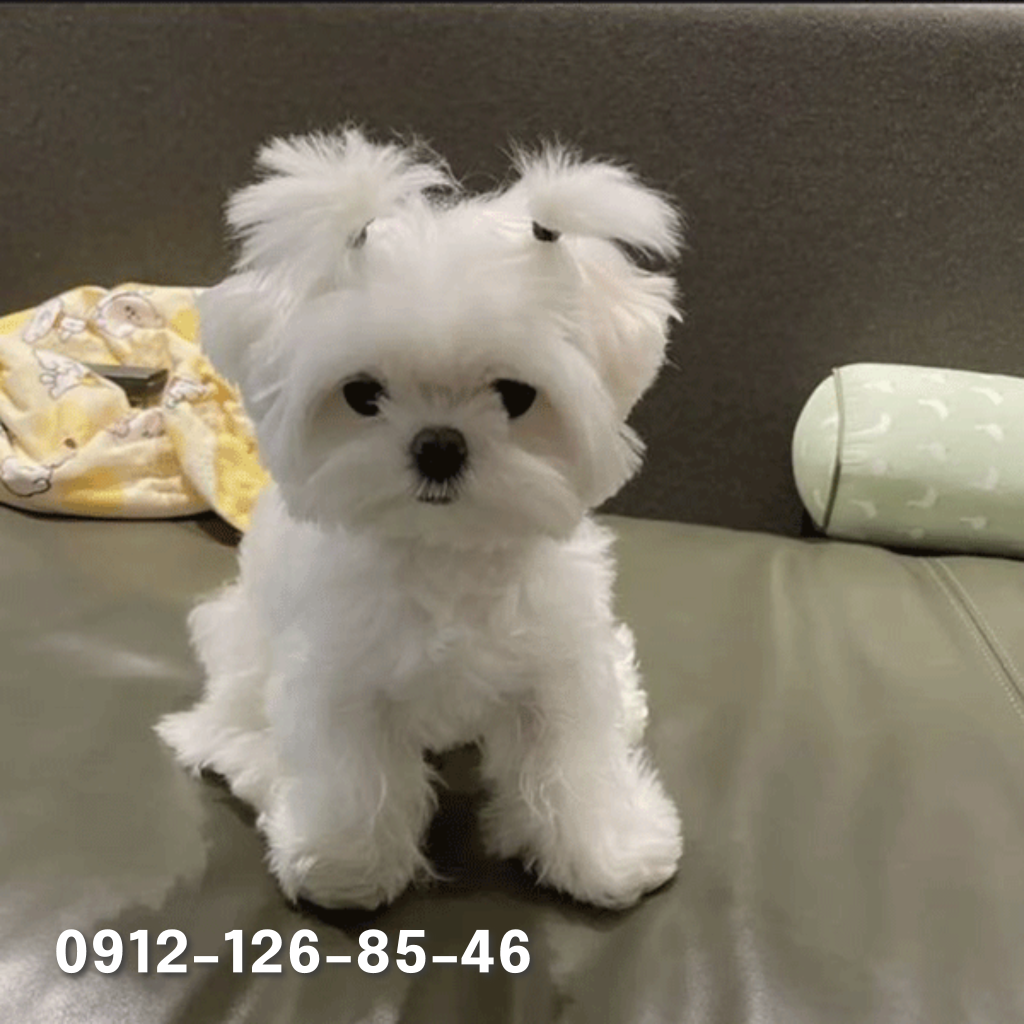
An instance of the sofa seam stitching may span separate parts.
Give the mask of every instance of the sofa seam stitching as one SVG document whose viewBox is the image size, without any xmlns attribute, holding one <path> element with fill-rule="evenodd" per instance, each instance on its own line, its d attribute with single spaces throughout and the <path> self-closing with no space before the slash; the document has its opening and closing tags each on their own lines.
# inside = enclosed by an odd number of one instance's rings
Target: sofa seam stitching
<svg viewBox="0 0 1024 1024">
<path fill-rule="evenodd" d="M 967 626 L 977 645 L 981 650 L 988 666 L 999 681 L 1003 690 L 1020 719 L 1024 724 L 1024 693 L 1015 662 L 1002 646 L 991 626 L 948 565 L 940 559 L 925 559 L 925 564 L 949 603 Z"/>
<path fill-rule="evenodd" d="M 1011 652 L 1004 647 L 999 638 L 998 632 L 992 625 L 981 609 L 971 597 L 966 587 L 953 568 L 943 558 L 935 558 L 935 565 L 940 568 L 955 591 L 973 617 L 978 621 L 979 627 L 992 647 L 995 654 L 1011 681 L 1019 697 L 1024 701 L 1024 677 Z"/>
</svg>

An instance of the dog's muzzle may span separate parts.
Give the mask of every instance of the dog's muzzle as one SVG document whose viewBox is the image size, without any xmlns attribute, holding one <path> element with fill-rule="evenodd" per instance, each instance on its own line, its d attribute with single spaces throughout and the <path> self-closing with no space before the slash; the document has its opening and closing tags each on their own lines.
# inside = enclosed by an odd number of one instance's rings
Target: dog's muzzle
<svg viewBox="0 0 1024 1024">
<path fill-rule="evenodd" d="M 453 427 L 428 427 L 420 430 L 411 441 L 410 449 L 416 469 L 426 485 L 418 495 L 419 500 L 435 503 L 448 503 L 453 499 L 457 482 L 464 472 L 468 455 L 468 448 L 463 434 Z"/>
</svg>

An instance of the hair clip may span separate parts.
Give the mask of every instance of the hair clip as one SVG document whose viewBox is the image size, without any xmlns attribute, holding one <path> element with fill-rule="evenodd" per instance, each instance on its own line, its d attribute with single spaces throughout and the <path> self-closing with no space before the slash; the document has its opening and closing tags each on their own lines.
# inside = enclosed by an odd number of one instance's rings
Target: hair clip
<svg viewBox="0 0 1024 1024">
<path fill-rule="evenodd" d="M 351 248 L 356 249 L 362 248 L 367 239 L 367 232 L 368 228 L 372 222 L 371 220 L 361 228 L 361 229 L 354 237 L 350 245 Z"/>
<path fill-rule="evenodd" d="M 547 242 L 555 242 L 560 238 L 561 233 L 555 230 L 549 229 L 544 227 L 534 220 L 532 223 L 532 231 L 535 238 L 540 241 Z"/>
</svg>

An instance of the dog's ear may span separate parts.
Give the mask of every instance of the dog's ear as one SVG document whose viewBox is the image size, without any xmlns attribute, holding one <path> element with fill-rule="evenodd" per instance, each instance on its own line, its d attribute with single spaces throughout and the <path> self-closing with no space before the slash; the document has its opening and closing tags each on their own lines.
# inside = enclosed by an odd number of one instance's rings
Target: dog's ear
<svg viewBox="0 0 1024 1024">
<path fill-rule="evenodd" d="M 284 318 L 298 303 L 345 283 L 367 238 L 366 225 L 399 209 L 433 187 L 451 187 L 451 180 L 438 159 L 419 157 L 416 147 L 373 144 L 352 127 L 339 133 L 272 140 L 259 151 L 256 166 L 264 172 L 263 179 L 236 192 L 228 202 L 227 220 L 242 244 L 234 275 L 199 295 L 200 343 L 217 370 L 240 387 L 250 416 L 259 421 L 272 402 L 272 381 L 280 378 L 278 363 L 285 355 L 273 341 Z"/>
<path fill-rule="evenodd" d="M 235 193 L 228 202 L 227 220 L 242 243 L 236 270 L 254 272 L 268 288 L 280 292 L 283 299 L 301 300 L 342 284 L 363 241 L 368 223 L 392 212 L 434 187 L 451 187 L 451 179 L 438 159 L 421 154 L 422 148 L 370 143 L 355 127 L 337 133 L 273 139 L 260 150 L 255 164 L 264 174 L 263 179 Z"/>
<path fill-rule="evenodd" d="M 567 251 L 579 268 L 587 314 L 587 342 L 623 419 L 653 381 L 664 359 L 670 321 L 682 319 L 675 305 L 675 283 L 670 277 L 641 269 L 621 245 L 662 258 L 676 257 L 682 244 L 682 218 L 669 200 L 643 185 L 630 171 L 609 162 L 586 161 L 565 148 L 551 146 L 534 153 L 518 152 L 515 159 L 520 178 L 507 194 L 521 203 L 530 219 L 537 248 Z"/>
<path fill-rule="evenodd" d="M 583 160 L 579 155 L 563 147 L 548 146 L 535 153 L 518 150 L 514 159 L 520 176 L 515 189 L 524 193 L 537 240 L 554 241 L 562 234 L 594 237 L 622 242 L 637 249 L 664 257 L 675 257 L 681 245 L 681 218 L 668 200 L 640 183 L 629 170 L 608 162 Z"/>
<path fill-rule="evenodd" d="M 254 419 L 258 418 L 258 402 L 253 402 L 255 387 L 254 371 L 267 361 L 267 345 L 265 339 L 272 334 L 280 315 L 271 294 L 253 273 L 243 273 L 229 277 L 217 285 L 203 291 L 195 301 L 199 317 L 199 340 L 202 350 L 216 370 L 228 380 L 238 385 L 244 397 L 247 411 Z"/>
</svg>

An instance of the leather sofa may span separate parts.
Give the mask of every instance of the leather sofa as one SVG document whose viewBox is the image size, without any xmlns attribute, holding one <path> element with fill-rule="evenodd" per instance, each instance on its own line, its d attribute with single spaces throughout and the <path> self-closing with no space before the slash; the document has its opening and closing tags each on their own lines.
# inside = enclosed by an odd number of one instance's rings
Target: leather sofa
<svg viewBox="0 0 1024 1024">
<path fill-rule="evenodd" d="M 634 627 L 651 700 L 650 751 L 685 818 L 686 850 L 677 879 L 627 913 L 596 912 L 534 885 L 518 864 L 485 858 L 473 820 L 481 800 L 471 749 L 451 752 L 428 851 L 446 880 L 371 915 L 288 905 L 266 870 L 251 813 L 215 782 L 182 774 L 151 729 L 158 716 L 191 703 L 202 682 L 183 625 L 193 601 L 233 575 L 236 534 L 213 516 L 142 522 L 47 517 L 0 507 L 0 1020 L 15 1022 L 568 1022 L 1012 1024 L 1024 1020 L 1024 564 L 947 552 L 912 554 L 807 535 L 789 464 L 789 439 L 803 399 L 832 366 L 866 359 L 1024 375 L 1024 198 L 1019 169 L 1024 146 L 1024 17 L 1012 6 L 361 5 L 12 5 L 2 11 L 0 310 L 21 309 L 80 282 L 213 283 L 229 267 L 220 207 L 228 190 L 247 180 L 253 149 L 267 136 L 356 121 L 425 135 L 473 188 L 501 178 L 508 141 L 556 134 L 629 161 L 687 210 L 689 247 L 676 268 L 687 312 L 666 370 L 633 419 L 650 450 L 644 472 L 602 511 L 619 536 L 619 611 Z M 432 962 L 433 956 L 462 956 L 479 930 L 487 931 L 493 964 Z M 106 974 L 92 942 L 102 929 L 124 948 L 122 965 Z M 302 928 L 315 934 L 319 967 L 304 974 L 291 947 Z M 395 968 L 402 931 L 429 959 L 417 974 Z M 388 969 L 364 957 L 368 928 L 387 935 Z M 498 949 L 514 929 L 525 933 L 529 967 Z M 270 974 L 252 969 L 279 934 Z"/>
</svg>

